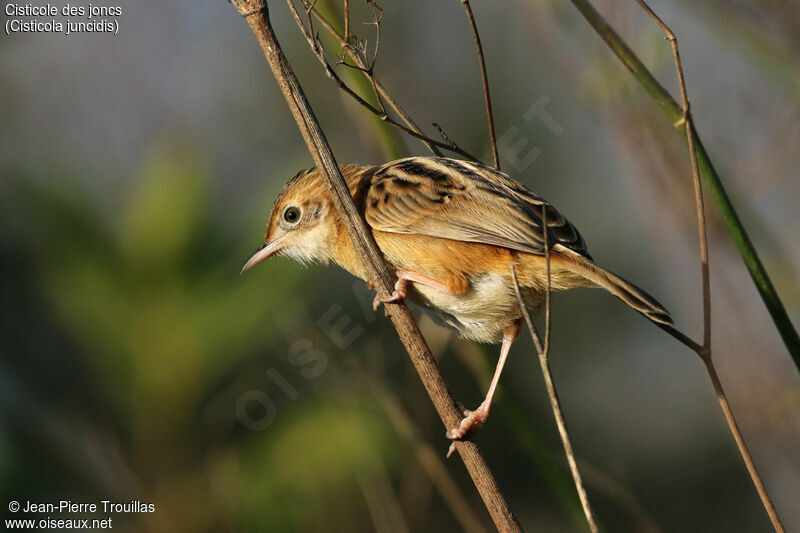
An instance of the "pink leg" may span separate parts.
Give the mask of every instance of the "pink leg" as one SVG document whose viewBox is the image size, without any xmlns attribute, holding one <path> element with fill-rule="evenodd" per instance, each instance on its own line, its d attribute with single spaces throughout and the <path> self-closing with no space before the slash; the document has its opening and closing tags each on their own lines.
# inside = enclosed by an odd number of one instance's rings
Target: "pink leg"
<svg viewBox="0 0 800 533">
<path fill-rule="evenodd" d="M 391 295 L 385 298 L 381 298 L 376 295 L 373 304 L 373 310 L 377 311 L 381 304 L 399 301 L 407 296 L 407 287 L 409 282 L 412 282 L 431 287 L 445 292 L 449 292 L 447 285 L 435 279 L 423 274 L 413 271 L 400 269 L 395 272 L 397 279 L 395 284 L 394 291 Z"/>
<path fill-rule="evenodd" d="M 520 322 L 516 321 L 503 329 L 503 338 L 500 356 L 496 368 L 494 375 L 485 399 L 476 410 L 470 411 L 462 408 L 462 412 L 465 417 L 461 422 L 459 428 L 454 428 L 447 432 L 446 437 L 452 440 L 463 440 L 467 435 L 475 433 L 481 429 L 488 417 L 493 396 L 497 386 L 511 346 L 518 335 L 520 331 Z M 452 444 L 448 453 L 448 457 L 454 450 L 456 445 Z"/>
</svg>

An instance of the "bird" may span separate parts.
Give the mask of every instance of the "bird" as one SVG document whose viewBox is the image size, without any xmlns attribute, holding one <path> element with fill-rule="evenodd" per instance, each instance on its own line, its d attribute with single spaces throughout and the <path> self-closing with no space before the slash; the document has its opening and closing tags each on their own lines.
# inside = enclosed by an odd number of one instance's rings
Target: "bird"
<svg viewBox="0 0 800 533">
<path fill-rule="evenodd" d="M 598 287 L 606 290 L 657 325 L 672 326 L 670 314 L 658 301 L 635 285 L 595 264 L 579 231 L 549 203 L 506 174 L 479 162 L 432 156 L 403 158 L 380 165 L 343 165 L 339 167 L 358 210 L 368 226 L 395 279 L 394 292 L 387 297 L 376 296 L 372 307 L 405 299 L 424 308 L 438 324 L 454 329 L 461 338 L 482 343 L 502 343 L 495 373 L 483 402 L 474 411 L 462 407 L 461 424 L 445 433 L 450 440 L 463 440 L 475 434 L 485 422 L 511 346 L 518 336 L 523 315 L 516 293 L 511 267 L 513 263 L 525 306 L 535 310 L 541 307 L 548 293 L 582 287 Z M 285 256 L 302 263 L 334 263 L 371 285 L 318 168 L 298 172 L 279 193 L 269 214 L 264 241 L 246 261 L 242 273 L 272 256 Z"/>
</svg>

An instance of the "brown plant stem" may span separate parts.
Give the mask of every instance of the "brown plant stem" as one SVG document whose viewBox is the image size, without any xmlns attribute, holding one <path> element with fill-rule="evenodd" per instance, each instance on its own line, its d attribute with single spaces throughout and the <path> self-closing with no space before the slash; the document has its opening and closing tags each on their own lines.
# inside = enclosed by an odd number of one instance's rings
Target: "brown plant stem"
<svg viewBox="0 0 800 533">
<path fill-rule="evenodd" d="M 746 467 L 763 505 L 777 533 L 786 533 L 781 520 L 765 487 L 753 460 L 748 447 L 742 435 L 711 358 L 711 352 L 678 330 L 670 326 L 658 324 L 662 329 L 695 352 L 703 362 L 713 386 L 730 432 L 734 439 L 740 455 Z"/>
<path fill-rule="evenodd" d="M 543 206 L 542 211 L 542 222 L 547 278 L 547 289 L 545 295 L 545 330 L 544 341 L 542 341 L 525 302 L 518 281 L 513 260 L 510 267 L 516 295 L 522 313 L 537 350 L 543 375 L 551 406 L 576 490 L 578 494 L 585 517 L 592 533 L 598 533 L 599 531 L 575 457 L 566 425 L 565 419 L 549 364 L 550 339 L 551 333 L 551 284 L 550 253 L 548 240 L 546 212 Z"/>
<path fill-rule="evenodd" d="M 344 0 L 344 38 L 345 42 L 348 42 L 350 38 L 350 27 L 349 4 L 349 0 Z"/>
<path fill-rule="evenodd" d="M 266 0 L 230 0 L 249 25 L 262 49 L 311 154 L 330 192 L 335 207 L 373 284 L 381 295 L 388 296 L 392 291 L 393 284 L 381 254 L 372 236 L 358 212 L 325 137 L 300 85 L 276 38 L 270 22 Z M 459 426 L 461 415 L 422 336 L 407 307 L 401 303 L 388 305 L 386 309 L 445 427 L 449 428 Z M 522 531 L 477 446 L 471 442 L 457 442 L 456 447 L 498 530 L 511 532 Z"/>
<path fill-rule="evenodd" d="M 522 402 L 513 389 L 506 388 L 498 393 L 497 401 L 503 406 L 497 412 L 504 420 L 506 425 L 514 428 L 512 434 L 522 450 L 528 455 L 538 473 L 550 486 L 553 496 L 561 505 L 574 524 L 580 528 L 587 523 L 570 474 L 561 471 L 561 464 L 566 462 L 566 458 L 559 460 L 554 451 L 544 442 L 528 412 L 520 406 Z M 635 525 L 636 532 L 659 533 L 659 528 L 630 488 L 619 482 L 612 476 L 598 467 L 577 456 L 578 466 L 587 487 L 591 487 L 627 511 Z M 482 348 L 470 342 L 453 342 L 452 334 L 446 343 L 482 388 L 488 388 L 493 372 L 493 365 Z"/>
<path fill-rule="evenodd" d="M 746 443 L 740 431 L 724 390 L 710 356 L 703 359 L 720 405 L 747 468 L 752 480 L 763 503 L 775 530 L 779 533 L 786 533 L 781 520 L 762 481 L 750 454 Z"/>
<path fill-rule="evenodd" d="M 483 50 L 474 15 L 469 0 L 460 0 L 464 6 L 470 25 L 475 43 L 477 55 L 481 72 L 481 76 L 488 130 L 492 152 L 494 169 L 501 171 L 496 138 L 488 78 Z"/>
<path fill-rule="evenodd" d="M 549 350 L 549 315 L 546 319 L 546 330 L 544 343 L 541 342 L 538 333 L 523 299 L 513 263 L 511 267 L 512 276 L 518 300 L 530 333 L 536 346 L 545 383 L 552 409 L 574 484 L 580 500 L 583 512 L 592 533 L 598 533 L 599 530 L 579 471 L 567 429 L 565 420 L 549 364 L 548 354 Z"/>
</svg>

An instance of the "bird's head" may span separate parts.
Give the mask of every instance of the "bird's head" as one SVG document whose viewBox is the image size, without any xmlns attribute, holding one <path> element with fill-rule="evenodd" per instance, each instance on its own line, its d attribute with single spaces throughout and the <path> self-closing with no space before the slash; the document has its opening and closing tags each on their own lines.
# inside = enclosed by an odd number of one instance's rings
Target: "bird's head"
<svg viewBox="0 0 800 533">
<path fill-rule="evenodd" d="M 300 172 L 286 184 L 273 205 L 267 224 L 264 243 L 255 251 L 242 268 L 242 272 L 275 255 L 289 257 L 303 263 L 321 262 L 326 264 L 334 257 L 336 240 L 338 235 L 339 217 L 333 205 L 328 190 L 319 173 L 316 169 Z M 342 173 L 352 190 L 362 167 L 350 165 L 341 167 Z"/>
</svg>

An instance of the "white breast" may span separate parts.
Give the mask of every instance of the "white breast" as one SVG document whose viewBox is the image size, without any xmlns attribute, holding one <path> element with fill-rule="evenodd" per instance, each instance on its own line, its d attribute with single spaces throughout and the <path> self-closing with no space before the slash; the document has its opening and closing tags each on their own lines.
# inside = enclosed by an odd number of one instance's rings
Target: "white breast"
<svg viewBox="0 0 800 533">
<path fill-rule="evenodd" d="M 484 274 L 472 280 L 470 288 L 465 294 L 455 296 L 420 284 L 415 284 L 409 293 L 411 300 L 424 306 L 431 316 L 438 322 L 443 323 L 456 329 L 461 337 L 474 341 L 492 343 L 502 341 L 502 329 L 521 316 L 513 286 L 508 284 L 503 276 L 496 274 Z M 533 294 L 526 294 L 526 301 L 535 306 L 539 303 Z"/>
</svg>

